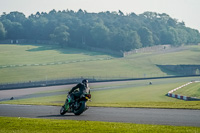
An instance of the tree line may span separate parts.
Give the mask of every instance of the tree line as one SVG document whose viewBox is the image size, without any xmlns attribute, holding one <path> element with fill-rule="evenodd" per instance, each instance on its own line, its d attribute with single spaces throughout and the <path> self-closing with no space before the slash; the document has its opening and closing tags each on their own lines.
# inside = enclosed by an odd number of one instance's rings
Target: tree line
<svg viewBox="0 0 200 133">
<path fill-rule="evenodd" d="M 0 40 L 15 39 L 40 40 L 50 40 L 56 42 L 55 45 L 59 45 L 63 47 L 67 46 L 84 48 L 82 47 L 94 47 L 108 49 L 116 51 L 129 51 L 134 49 L 156 45 L 169 44 L 175 46 L 179 46 L 183 44 L 189 45 L 192 44 L 198 44 L 200 41 L 200 35 L 199 31 L 185 26 L 185 22 L 180 22 L 176 19 L 172 18 L 167 14 L 163 13 L 161 14 L 153 12 L 145 12 L 141 14 L 137 15 L 134 13 L 125 14 L 119 10 L 118 12 L 110 12 L 110 11 L 95 13 L 89 13 L 80 9 L 80 10 L 76 12 L 71 10 L 67 10 L 59 11 L 53 10 L 48 13 L 44 12 L 38 12 L 27 17 L 23 13 L 19 12 L 11 12 L 7 14 L 3 13 L 0 17 Z"/>
</svg>

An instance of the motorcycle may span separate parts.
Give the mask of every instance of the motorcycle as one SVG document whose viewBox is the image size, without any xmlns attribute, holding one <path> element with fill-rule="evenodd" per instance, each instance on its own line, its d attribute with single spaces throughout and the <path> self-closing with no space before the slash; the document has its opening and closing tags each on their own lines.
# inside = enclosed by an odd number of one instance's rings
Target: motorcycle
<svg viewBox="0 0 200 133">
<path fill-rule="evenodd" d="M 69 103 L 70 103 L 72 99 L 71 98 L 70 94 L 67 95 L 67 98 L 64 105 L 62 106 L 60 110 L 60 114 L 63 115 L 66 113 L 74 113 L 75 115 L 79 115 L 81 114 L 89 108 L 86 104 L 87 101 L 91 101 L 91 94 L 85 93 L 83 94 L 78 98 L 75 98 L 75 102 L 70 105 Z"/>
</svg>

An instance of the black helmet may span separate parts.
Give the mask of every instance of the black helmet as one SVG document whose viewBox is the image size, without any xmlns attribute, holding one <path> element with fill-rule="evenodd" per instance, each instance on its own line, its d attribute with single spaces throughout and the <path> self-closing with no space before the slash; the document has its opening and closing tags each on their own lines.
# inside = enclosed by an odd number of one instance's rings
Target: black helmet
<svg viewBox="0 0 200 133">
<path fill-rule="evenodd" d="M 82 80 L 82 83 L 88 83 L 88 81 L 89 80 L 86 79 Z"/>
</svg>

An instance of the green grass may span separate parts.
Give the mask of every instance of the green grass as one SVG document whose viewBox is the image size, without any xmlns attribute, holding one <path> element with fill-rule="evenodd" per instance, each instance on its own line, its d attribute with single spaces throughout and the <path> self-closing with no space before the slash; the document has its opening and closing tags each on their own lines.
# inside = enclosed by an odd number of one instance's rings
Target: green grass
<svg viewBox="0 0 200 133">
<path fill-rule="evenodd" d="M 200 109 L 200 101 L 185 101 L 169 97 L 166 96 L 167 92 L 184 84 L 192 80 L 198 79 L 199 77 L 190 77 L 186 78 L 182 78 L 164 79 L 155 79 L 150 81 L 154 84 L 150 85 L 148 84 L 150 80 L 144 80 L 132 81 L 112 83 L 105 83 L 104 85 L 94 84 L 89 87 L 96 89 L 104 88 L 110 88 L 112 89 L 105 90 L 91 91 L 92 97 L 92 102 L 88 102 L 89 107 L 90 106 L 95 106 L 118 107 L 134 107 L 161 108 L 173 108 L 196 109 Z M 9 104 L 26 104 L 49 105 L 55 105 L 60 106 L 65 103 L 64 102 L 66 98 L 66 92 L 71 88 L 67 88 L 64 90 L 56 90 L 51 92 L 47 91 L 46 93 L 52 93 L 52 94 L 59 91 L 64 91 L 62 95 L 58 95 L 39 97 L 34 97 L 26 99 L 12 100 L 1 102 L 0 103 Z M 44 93 L 46 92 L 41 92 Z"/>
<path fill-rule="evenodd" d="M 185 47 L 185 49 L 176 52 L 160 53 L 150 53 L 136 54 L 128 56 L 123 58 L 119 58 L 101 53 L 95 52 L 91 52 L 83 50 L 70 48 L 63 49 L 52 45 L 41 46 L 39 45 L 6 45 L 0 44 L 0 72 L 1 78 L 0 83 L 21 82 L 35 81 L 44 80 L 66 78 L 82 77 L 99 78 L 109 79 L 112 78 L 134 78 L 149 77 L 166 76 L 171 74 L 176 75 L 175 73 L 168 73 L 161 71 L 157 65 L 170 65 L 189 64 L 193 65 L 195 64 L 199 65 L 200 59 L 200 46 L 193 46 Z M 24 65 L 19 67 L 8 67 L 11 65 Z M 3 65 L 7 68 L 2 68 Z"/>
<path fill-rule="evenodd" d="M 1 56 L 0 58 L 1 60 L 0 65 L 13 65 L 32 64 L 42 64 L 51 63 L 71 61 L 79 61 L 89 59 L 87 60 L 101 58 L 107 58 L 112 56 L 105 55 L 95 52 L 90 52 L 78 49 L 68 48 L 65 49 L 51 45 L 39 46 L 41 45 L 11 45 L 5 44 L 7 45 L 0 45 L 0 52 Z"/>
<path fill-rule="evenodd" d="M 64 50 L 58 47 L 46 45 L 47 46 L 17 45 L 0 45 L 0 66 L 3 67 L 5 66 L 7 68 L 0 68 L 0 72 L 1 78 L 0 83 L 13 82 L 22 82 L 44 80 L 64 78 L 68 78 L 79 77 L 83 76 L 87 72 L 90 67 L 92 61 L 95 65 L 97 62 L 105 62 L 113 57 L 95 52 L 90 52 L 78 49 L 68 48 Z M 85 64 L 87 64 L 88 68 L 87 70 L 83 69 Z M 9 67 L 14 65 L 18 67 Z M 19 65 L 24 65 L 20 68 Z M 88 76 L 94 76 L 90 74 L 89 74 Z M 92 69 L 97 69 L 96 67 Z"/>
<path fill-rule="evenodd" d="M 55 46 L 11 45 L 0 45 L 0 83 L 17 82 L 22 82 L 44 80 L 62 78 L 69 78 L 87 76 L 102 78 L 122 78 L 124 77 L 133 78 L 161 76 L 165 76 L 170 74 L 161 71 L 156 64 L 163 65 L 194 64 L 199 64 L 200 60 L 200 46 L 191 46 L 183 50 L 176 52 L 161 54 L 163 53 L 150 53 L 130 55 L 124 58 L 119 58 L 96 52 L 92 52 L 69 48 L 65 50 Z M 95 85 L 90 88 L 98 88 L 115 87 L 111 90 L 92 91 L 92 102 L 88 102 L 89 106 L 127 107 L 138 107 L 161 108 L 179 108 L 200 109 L 200 101 L 183 101 L 165 96 L 167 92 L 189 81 L 194 80 L 194 78 L 179 78 L 177 79 L 169 79 L 151 80 L 154 85 L 148 85 L 149 81 L 137 81 L 113 83 L 102 85 Z M 104 122 L 82 121 L 63 120 L 41 119 L 18 118 L 0 117 L 0 133 L 21 132 L 19 133 L 30 132 L 109 132 L 162 132 L 166 133 L 170 132 L 200 132 L 200 129 L 196 127 L 168 126 L 160 125 L 148 125 L 124 123 Z M 24 99 L 0 102 L 0 103 L 17 104 L 55 105 L 60 106 L 64 103 L 66 96 L 65 94 L 61 95 L 57 95 L 41 97 L 35 97 Z M 54 93 L 61 90 L 52 91 L 42 92 L 43 93 Z M 11 65 L 25 65 L 20 67 L 8 67 Z M 2 68 L 2 66 L 8 66 L 6 68 Z"/>
<path fill-rule="evenodd" d="M 195 97 L 200 99 L 200 82 L 196 82 L 198 83 L 193 83 L 186 86 L 174 92 L 174 93 L 179 94 L 185 96 L 191 97 Z"/>
<path fill-rule="evenodd" d="M 195 133 L 200 132 L 200 128 L 196 127 L 175 126 L 155 125 L 134 124 L 128 123 L 105 122 L 84 121 L 63 120 L 47 119 L 40 119 L 20 118 L 0 117 L 0 133 L 8 133 L 12 132 L 19 133 L 25 133 L 29 132 L 30 133 L 34 132 L 41 133 L 45 132 L 52 133 L 56 132 L 79 133 L 85 133 L 112 132 L 131 132 L 152 133 L 159 132 L 166 133 L 180 133 L 178 132 L 187 133 Z"/>
</svg>

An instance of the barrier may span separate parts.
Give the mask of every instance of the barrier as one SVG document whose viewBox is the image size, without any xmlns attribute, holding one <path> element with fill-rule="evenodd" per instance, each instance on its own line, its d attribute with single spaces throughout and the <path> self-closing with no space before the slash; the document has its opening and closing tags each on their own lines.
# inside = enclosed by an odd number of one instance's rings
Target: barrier
<svg viewBox="0 0 200 133">
<path fill-rule="evenodd" d="M 175 98 L 187 101 L 190 100 L 200 100 L 192 97 L 183 96 L 178 94 L 174 94 L 175 90 L 176 92 L 177 90 L 182 88 L 192 83 L 200 82 L 200 81 L 195 81 L 193 82 L 189 82 L 183 85 L 172 90 L 168 92 L 167 96 L 174 98 Z"/>
</svg>

